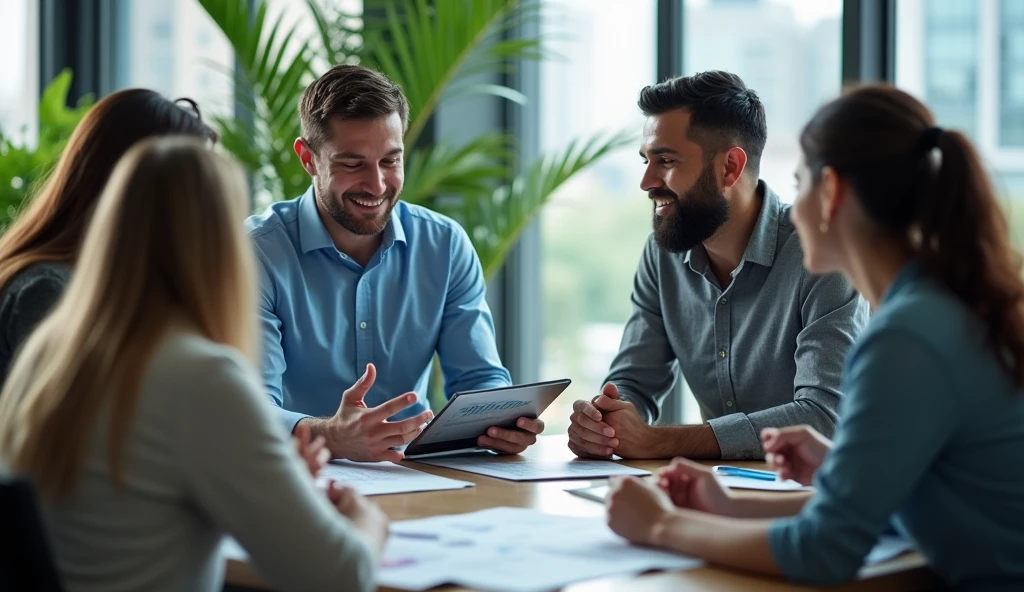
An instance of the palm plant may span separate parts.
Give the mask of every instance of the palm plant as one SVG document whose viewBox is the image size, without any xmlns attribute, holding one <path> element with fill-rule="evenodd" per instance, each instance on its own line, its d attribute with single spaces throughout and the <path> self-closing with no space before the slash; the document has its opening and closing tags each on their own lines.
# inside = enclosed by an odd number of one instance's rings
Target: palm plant
<svg viewBox="0 0 1024 592">
<path fill-rule="evenodd" d="M 71 134 L 92 105 L 92 96 L 88 95 L 81 98 L 75 106 L 68 107 L 68 95 L 72 80 L 71 70 L 63 69 L 43 90 L 38 105 L 38 135 L 34 146 L 27 141 L 27 129 L 16 132 L 0 129 L 0 231 L 10 225 L 24 207 L 30 197 L 41 185 L 59 158 Z"/>
<path fill-rule="evenodd" d="M 333 64 L 357 62 L 374 67 L 402 86 L 410 103 L 410 121 L 405 141 L 408 152 L 403 200 L 424 205 L 458 220 L 468 232 L 488 277 L 498 269 L 515 240 L 560 185 L 608 153 L 634 140 L 630 134 L 612 133 L 570 142 L 563 150 L 542 157 L 517 174 L 511 137 L 505 134 L 484 134 L 462 146 L 424 142 L 422 134 L 441 100 L 468 95 L 487 95 L 524 103 L 523 94 L 505 85 L 472 83 L 475 74 L 506 70 L 517 61 L 542 59 L 547 55 L 538 38 L 509 34 L 542 16 L 538 0 L 367 0 L 365 13 L 375 18 L 359 18 L 313 0 L 306 0 L 306 7 L 317 29 L 315 38 L 304 38 L 297 24 L 285 21 L 285 13 L 269 21 L 266 0 L 257 0 L 255 11 L 250 11 L 250 0 L 198 0 L 234 47 L 239 73 L 235 97 L 248 107 L 248 116 L 216 119 L 224 146 L 253 171 L 259 188 L 278 199 L 296 197 L 307 188 L 310 180 L 291 153 L 291 143 L 301 134 L 296 109 L 302 91 L 318 72 Z"/>
</svg>

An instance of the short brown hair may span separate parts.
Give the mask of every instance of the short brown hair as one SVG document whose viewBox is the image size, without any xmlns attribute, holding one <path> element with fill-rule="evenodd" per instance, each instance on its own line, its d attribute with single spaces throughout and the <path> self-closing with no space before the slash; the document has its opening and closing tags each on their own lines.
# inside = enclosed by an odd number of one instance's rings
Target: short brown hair
<svg viewBox="0 0 1024 592">
<path fill-rule="evenodd" d="M 303 137 L 312 150 L 318 151 L 328 137 L 328 123 L 332 117 L 351 120 L 373 119 L 397 113 L 402 121 L 403 131 L 407 128 L 409 111 L 408 102 L 401 88 L 386 76 L 361 65 L 335 65 L 305 89 L 299 103 L 299 110 Z"/>
<path fill-rule="evenodd" d="M 739 145 L 747 155 L 747 169 L 756 175 L 759 171 L 760 160 L 767 140 L 767 125 L 764 107 L 756 93 L 747 87 L 739 76 L 725 71 L 708 71 L 689 76 L 669 79 L 641 90 L 638 104 L 645 116 L 659 115 L 680 108 L 688 109 L 692 113 L 687 137 L 701 145 L 705 160 L 733 145 Z"/>
</svg>

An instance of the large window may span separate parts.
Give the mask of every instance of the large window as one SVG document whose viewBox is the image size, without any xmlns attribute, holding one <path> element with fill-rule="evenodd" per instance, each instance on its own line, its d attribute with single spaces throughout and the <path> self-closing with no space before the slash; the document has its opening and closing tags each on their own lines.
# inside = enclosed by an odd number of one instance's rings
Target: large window
<svg viewBox="0 0 1024 592">
<path fill-rule="evenodd" d="M 563 399 L 566 405 L 576 398 L 589 398 L 597 393 L 618 348 L 624 323 L 628 319 L 633 276 L 644 243 L 651 230 L 651 207 L 639 184 L 644 167 L 632 148 L 606 160 L 564 189 L 544 211 L 542 229 L 543 378 L 573 377 L 573 391 Z M 840 88 L 841 0 L 686 0 L 684 19 L 684 74 L 719 68 L 739 74 L 761 97 L 767 109 L 769 136 L 760 174 L 786 202 L 794 196 L 792 177 L 799 157 L 797 138 L 800 128 L 820 103 L 837 95 Z M 541 85 L 541 120 L 544 148 L 558 146 L 568 138 L 602 129 L 627 127 L 640 132 L 643 122 L 635 101 L 640 88 L 655 81 L 655 2 L 631 2 L 627 11 L 623 2 L 583 0 L 548 0 L 559 12 L 555 27 L 571 33 L 556 49 L 565 59 L 544 64 Z M 700 422 L 699 410 L 683 385 L 684 400 L 670 421 Z M 569 411 L 559 407 L 545 416 L 553 431 L 564 427 Z"/>
<path fill-rule="evenodd" d="M 14 139 L 14 143 L 20 145 L 24 142 L 34 146 L 37 133 L 37 110 L 39 90 L 38 0 L 4 0 L 4 14 L 0 21 L 0 55 L 4 56 L 5 63 L 0 70 L 0 131 L 3 135 Z"/>
<path fill-rule="evenodd" d="M 636 146 L 613 154 L 573 180 L 556 195 L 543 211 L 541 268 L 543 341 L 541 378 L 572 377 L 573 385 L 544 416 L 552 434 L 566 429 L 573 399 L 591 397 L 598 392 L 619 344 L 623 324 L 629 315 L 632 278 L 651 224 L 651 209 L 645 194 L 639 188 L 642 169 Z M 541 68 L 540 95 L 541 149 L 548 150 L 563 147 L 570 139 L 608 130 L 634 129 L 638 135 L 644 122 L 635 104 L 639 89 L 655 81 L 655 0 L 549 0 L 543 33 L 559 58 L 544 62 Z"/>
<path fill-rule="evenodd" d="M 1019 246 L 1024 238 L 1024 3 L 1014 0 L 979 0 L 972 2 L 953 0 L 901 0 L 897 5 L 897 85 L 923 100 L 935 113 L 939 125 L 963 131 L 972 138 L 985 161 L 992 171 Z"/>
<path fill-rule="evenodd" d="M 233 52 L 223 34 L 205 12 L 196 0 L 162 0 L 150 2 L 119 2 L 118 35 L 115 44 L 114 86 L 118 88 L 141 87 L 153 89 L 171 98 L 188 97 L 198 102 L 205 117 L 212 114 L 229 115 L 233 112 Z"/>
<path fill-rule="evenodd" d="M 835 97 L 841 88 L 840 49 L 842 0 L 686 0 L 684 65 L 687 73 L 716 69 L 726 70 L 739 75 L 749 87 L 755 90 L 765 105 L 768 127 L 768 139 L 761 165 L 761 178 L 788 203 L 794 196 L 793 174 L 799 157 L 798 135 L 801 128 L 820 104 Z"/>
</svg>

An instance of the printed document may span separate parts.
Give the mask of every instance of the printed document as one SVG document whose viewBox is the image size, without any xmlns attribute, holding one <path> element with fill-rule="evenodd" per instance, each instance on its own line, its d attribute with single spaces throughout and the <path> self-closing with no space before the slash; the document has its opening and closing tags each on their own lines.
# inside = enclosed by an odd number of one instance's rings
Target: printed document
<svg viewBox="0 0 1024 592">
<path fill-rule="evenodd" d="M 492 456 L 465 456 L 457 457 L 422 459 L 416 462 L 512 481 L 530 481 L 602 478 L 621 475 L 644 476 L 650 475 L 649 471 L 640 470 L 610 461 L 588 460 L 541 461 L 524 458 L 497 459 Z"/>
</svg>

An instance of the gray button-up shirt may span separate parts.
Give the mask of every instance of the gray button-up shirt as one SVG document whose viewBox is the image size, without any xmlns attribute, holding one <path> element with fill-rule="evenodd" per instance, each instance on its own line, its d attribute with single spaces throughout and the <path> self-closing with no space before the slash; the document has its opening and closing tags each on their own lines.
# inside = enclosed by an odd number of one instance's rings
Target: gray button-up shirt
<svg viewBox="0 0 1024 592">
<path fill-rule="evenodd" d="M 844 356 L 868 320 L 868 305 L 839 274 L 814 276 L 803 268 L 803 253 L 789 215 L 789 208 L 761 181 L 757 190 L 764 196 L 762 208 L 742 260 L 724 291 L 711 270 L 703 245 L 684 254 L 663 251 L 651 237 L 647 243 L 634 280 L 633 309 L 606 381 L 616 384 L 623 398 L 633 403 L 648 422 L 658 419 L 661 403 L 674 382 L 679 367 L 696 398 L 703 418 L 713 429 L 725 459 L 761 458 L 760 429 L 807 423 L 830 438 L 836 421 Z"/>
</svg>

